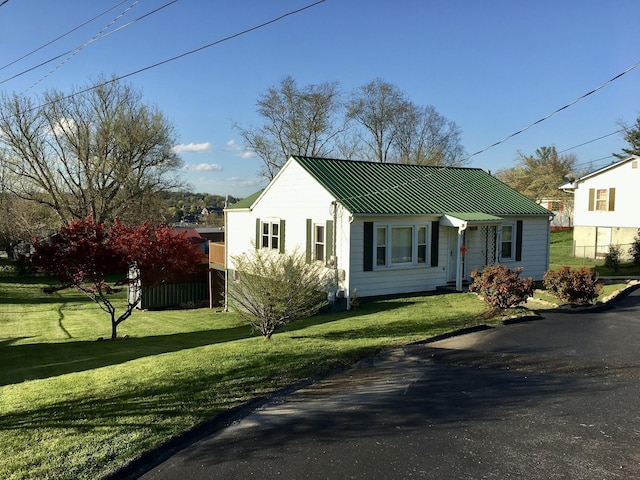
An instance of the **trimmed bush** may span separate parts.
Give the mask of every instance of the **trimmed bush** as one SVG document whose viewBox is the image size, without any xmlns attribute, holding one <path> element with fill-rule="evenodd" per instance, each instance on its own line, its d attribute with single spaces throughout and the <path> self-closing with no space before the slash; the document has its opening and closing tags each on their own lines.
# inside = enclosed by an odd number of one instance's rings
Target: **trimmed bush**
<svg viewBox="0 0 640 480">
<path fill-rule="evenodd" d="M 513 271 L 506 267 L 499 265 L 491 265 L 486 267 L 481 271 L 475 270 L 470 274 L 473 281 L 469 287 L 469 291 L 479 294 L 491 308 L 503 310 L 512 307 L 520 305 L 533 295 L 533 278 L 519 278 L 522 268 L 518 268 Z"/>
<path fill-rule="evenodd" d="M 614 245 L 609 245 L 609 250 L 605 257 L 605 267 L 612 269 L 616 272 L 618 271 L 620 265 L 622 253 L 622 248 L 618 245 Z"/>
<path fill-rule="evenodd" d="M 597 275 L 591 268 L 583 267 L 573 271 L 570 266 L 564 266 L 556 271 L 550 270 L 546 272 L 543 278 L 543 283 L 546 289 L 563 301 L 572 304 L 584 304 L 593 303 L 597 298 L 602 287 L 602 283 L 598 281 Z"/>
</svg>

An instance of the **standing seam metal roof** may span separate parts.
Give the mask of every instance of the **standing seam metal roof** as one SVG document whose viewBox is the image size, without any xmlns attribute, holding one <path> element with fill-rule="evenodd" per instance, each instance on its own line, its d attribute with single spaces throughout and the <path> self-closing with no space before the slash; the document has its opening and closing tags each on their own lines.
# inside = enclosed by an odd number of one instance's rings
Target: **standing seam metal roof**
<svg viewBox="0 0 640 480">
<path fill-rule="evenodd" d="M 292 156 L 300 165 L 350 211 L 355 214 L 395 214 L 399 215 L 428 214 L 443 214 L 449 212 L 480 212 L 493 215 L 551 215 L 549 211 L 481 169 L 476 168 L 444 167 L 366 162 L 297 156 Z"/>
</svg>

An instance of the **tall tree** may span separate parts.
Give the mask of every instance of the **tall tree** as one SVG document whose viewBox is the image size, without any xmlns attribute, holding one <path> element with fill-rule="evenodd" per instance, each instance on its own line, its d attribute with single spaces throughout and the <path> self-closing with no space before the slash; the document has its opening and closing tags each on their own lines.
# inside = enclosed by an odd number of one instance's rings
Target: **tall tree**
<svg viewBox="0 0 640 480">
<path fill-rule="evenodd" d="M 564 177 L 573 174 L 576 164 L 576 156 L 572 154 L 558 154 L 555 147 L 544 146 L 536 150 L 535 155 L 528 155 L 520 153 L 515 167 L 496 171 L 496 177 L 516 190 L 537 202 L 546 199 L 564 198 L 566 195 L 557 188 L 564 182 Z"/>
<path fill-rule="evenodd" d="M 150 205 L 157 209 L 156 197 L 159 191 L 180 187 L 177 172 L 183 163 L 171 149 L 175 142 L 173 128 L 156 106 L 142 104 L 140 92 L 123 83 L 100 80 L 95 86 L 77 89 L 68 94 L 53 90 L 45 93 L 42 99 L 35 100 L 19 95 L 3 95 L 0 99 L 0 153 L 8 175 L 12 176 L 11 192 L 22 199 L 50 206 L 64 223 L 91 215 L 100 223 L 118 216 L 128 221 L 139 221 L 157 213 L 148 211 Z"/>
<path fill-rule="evenodd" d="M 300 88 L 291 76 L 286 76 L 278 86 L 272 86 L 257 100 L 257 112 L 264 120 L 264 124 L 256 129 L 246 129 L 235 124 L 247 147 L 256 153 L 264 163 L 261 173 L 268 181 L 273 178 L 290 155 L 319 156 L 330 156 L 333 150 L 333 141 L 343 128 L 336 118 L 343 107 L 338 82 L 327 82 L 315 85 L 311 84 Z"/>
<path fill-rule="evenodd" d="M 465 163 L 465 152 L 461 142 L 461 131 L 455 123 L 446 119 L 432 106 L 421 107 L 409 100 L 399 88 L 378 78 L 364 85 L 353 93 L 348 104 L 347 118 L 362 127 L 360 138 L 368 151 L 365 157 L 382 163 L 391 162 L 443 166 L 458 166 Z"/>
<path fill-rule="evenodd" d="M 58 279 L 62 288 L 72 287 L 84 293 L 95 302 L 111 317 L 111 339 L 117 339 L 117 327 L 130 316 L 140 301 L 139 289 L 142 285 L 153 286 L 173 279 L 177 276 L 194 272 L 201 259 L 200 250 L 188 240 L 186 236 L 175 233 L 171 228 L 164 226 L 153 226 L 148 223 L 137 226 L 124 225 L 117 219 L 109 229 L 104 223 L 97 222 L 90 217 L 75 220 L 64 226 L 54 235 L 35 242 L 36 253 L 33 260 L 35 265 Z M 105 277 L 110 274 L 124 274 L 130 266 L 137 275 L 129 278 L 129 287 L 133 290 L 123 311 L 117 315 L 116 305 L 110 298 L 113 289 L 106 284 Z"/>
<path fill-rule="evenodd" d="M 627 148 L 623 148 L 621 153 L 614 153 L 613 155 L 620 159 L 624 159 L 634 155 L 636 156 L 640 156 L 640 117 L 638 117 L 634 125 L 629 127 L 630 126 L 623 125 L 624 131 L 623 136 L 625 140 L 630 146 Z"/>
<path fill-rule="evenodd" d="M 351 97 L 348 103 L 347 117 L 356 122 L 364 128 L 365 132 L 362 136 L 362 140 L 375 160 L 382 163 L 390 161 L 390 154 L 398 133 L 398 118 L 408 119 L 411 114 L 411 104 L 396 86 L 377 78 L 359 88 Z"/>
<path fill-rule="evenodd" d="M 399 162 L 411 164 L 439 166 L 461 166 L 469 161 L 465 157 L 465 150 L 461 142 L 461 130 L 457 125 L 440 114 L 433 106 L 420 107 L 411 103 L 404 116 L 398 119 L 397 135 L 394 141 L 394 145 Z"/>
</svg>

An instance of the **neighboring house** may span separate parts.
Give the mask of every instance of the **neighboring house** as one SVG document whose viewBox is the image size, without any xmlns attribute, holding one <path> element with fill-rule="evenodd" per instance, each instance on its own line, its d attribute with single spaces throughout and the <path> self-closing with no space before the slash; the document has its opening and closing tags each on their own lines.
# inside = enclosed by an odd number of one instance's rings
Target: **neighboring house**
<svg viewBox="0 0 640 480">
<path fill-rule="evenodd" d="M 640 213 L 638 213 L 638 203 L 640 199 L 640 157 L 633 156 L 614 163 L 559 187 L 574 194 L 574 226 L 573 235 L 575 255 L 579 257 L 602 257 L 609 253 L 609 245 L 620 245 L 625 256 L 640 227 Z"/>
<path fill-rule="evenodd" d="M 308 261 L 322 262 L 337 285 L 336 296 L 349 298 L 356 293 L 360 297 L 420 292 L 434 290 L 441 286 L 452 285 L 459 291 L 471 272 L 499 262 L 511 268 L 523 267 L 523 275 L 541 279 L 549 264 L 549 227 L 551 212 L 480 169 L 439 167 L 350 161 L 292 156 L 265 189 L 227 208 L 225 230 L 227 283 L 235 279 L 233 257 L 254 248 L 266 248 L 278 252 L 304 251 Z"/>
<path fill-rule="evenodd" d="M 551 230 L 568 229 L 572 227 L 573 223 L 573 208 L 568 201 L 558 198 L 552 199 L 544 199 L 539 202 L 539 204 L 548 210 L 554 215 L 551 221 Z"/>
</svg>

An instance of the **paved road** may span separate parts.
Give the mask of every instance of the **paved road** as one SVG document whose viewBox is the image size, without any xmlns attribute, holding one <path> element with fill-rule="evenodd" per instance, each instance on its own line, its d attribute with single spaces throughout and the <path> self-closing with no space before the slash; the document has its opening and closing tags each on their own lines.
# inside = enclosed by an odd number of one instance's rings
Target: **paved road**
<svg viewBox="0 0 640 480">
<path fill-rule="evenodd" d="M 408 346 L 362 362 L 349 371 L 331 377 L 274 400 L 252 412 L 234 424 L 190 446 L 140 477 L 155 480 L 178 479 L 413 479 L 640 479 L 640 288 L 621 299 L 606 311 L 586 311 L 579 313 L 546 313 L 543 319 L 489 329 L 433 343 Z"/>
</svg>

